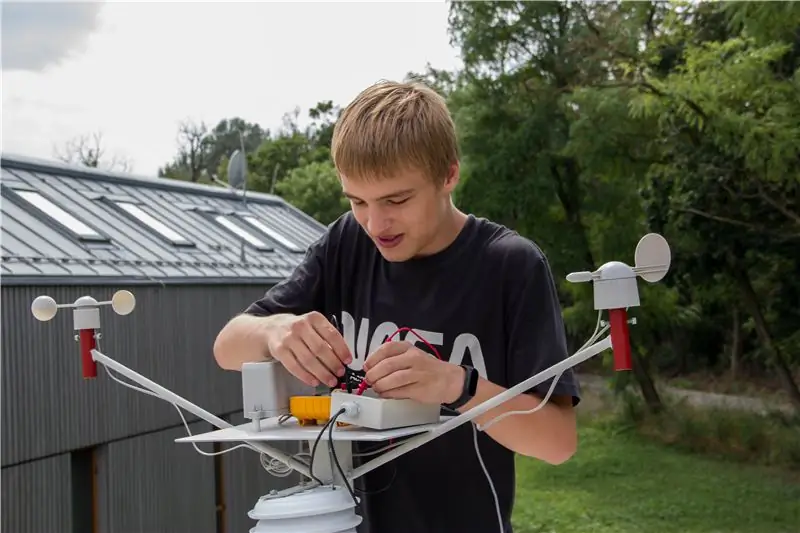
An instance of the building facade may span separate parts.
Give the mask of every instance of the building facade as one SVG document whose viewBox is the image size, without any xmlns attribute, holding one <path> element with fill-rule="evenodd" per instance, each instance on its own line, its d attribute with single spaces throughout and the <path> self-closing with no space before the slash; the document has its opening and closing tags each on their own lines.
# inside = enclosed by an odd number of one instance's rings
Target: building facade
<svg viewBox="0 0 800 533">
<path fill-rule="evenodd" d="M 137 304 L 132 314 L 119 317 L 109 307 L 101 308 L 101 352 L 233 424 L 242 423 L 240 373 L 219 370 L 211 352 L 215 336 L 224 323 L 292 271 L 311 243 L 320 237 L 326 228 L 277 197 L 164 179 L 128 176 L 10 156 L 2 156 L 2 256 L 0 284 L 2 288 L 2 530 L 11 533 L 136 533 L 241 533 L 255 525 L 246 515 L 261 494 L 297 483 L 297 475 L 277 479 L 264 470 L 256 452 L 240 449 L 214 456 L 201 455 L 190 444 L 173 442 L 187 433 L 177 410 L 166 401 L 134 391 L 111 379 L 101 364 L 96 378 L 84 379 L 70 309 L 61 309 L 49 323 L 35 320 L 29 306 L 38 295 L 50 295 L 59 303 L 71 303 L 84 294 L 106 301 L 120 288 L 135 293 Z M 183 413 L 193 434 L 215 429 L 188 413 Z M 217 452 L 229 445 L 199 444 L 203 452 Z"/>
</svg>

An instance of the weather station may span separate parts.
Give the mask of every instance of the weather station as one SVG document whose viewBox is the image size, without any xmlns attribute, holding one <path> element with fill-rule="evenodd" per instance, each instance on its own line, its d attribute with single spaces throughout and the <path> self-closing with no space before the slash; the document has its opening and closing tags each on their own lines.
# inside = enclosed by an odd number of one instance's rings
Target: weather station
<svg viewBox="0 0 800 533">
<path fill-rule="evenodd" d="M 242 369 L 242 411 L 249 422 L 234 426 L 104 354 L 100 348 L 101 333 L 100 306 L 110 306 L 118 315 L 129 315 L 135 308 L 135 297 L 130 291 L 117 291 L 109 301 L 100 301 L 85 295 L 72 303 L 60 304 L 47 295 L 36 297 L 31 306 L 32 315 L 41 322 L 53 319 L 61 308 L 72 308 L 75 338 L 79 343 L 84 378 L 96 378 L 96 363 L 102 364 L 113 379 L 138 391 L 157 397 L 174 405 L 186 425 L 181 408 L 212 424 L 218 430 L 176 439 L 177 443 L 190 443 L 201 453 L 196 443 L 241 443 L 224 451 L 245 447 L 258 453 L 263 467 L 273 475 L 282 476 L 298 471 L 304 478 L 297 486 L 261 496 L 248 514 L 256 522 L 249 533 L 355 533 L 362 519 L 358 512 L 359 499 L 353 486 L 354 480 L 466 423 L 472 423 L 474 435 L 509 415 L 533 413 L 546 404 L 563 372 L 609 349 L 613 350 L 615 371 L 627 371 L 632 368 L 629 329 L 628 308 L 640 306 L 637 276 L 650 283 L 662 280 L 670 268 L 671 254 L 667 241 L 660 234 L 650 233 L 641 238 L 635 250 L 635 267 L 616 261 L 604 264 L 596 272 L 578 272 L 567 275 L 569 282 L 593 282 L 594 308 L 598 313 L 597 327 L 589 339 L 576 353 L 467 411 L 453 416 L 441 416 L 440 405 L 425 405 L 409 400 L 381 399 L 362 382 L 358 383 L 357 373 L 347 373 L 341 387 L 331 389 L 329 393 L 318 393 L 295 378 L 276 360 L 245 364 Z M 472 422 L 476 417 L 551 379 L 552 383 L 542 402 L 534 410 L 504 413 L 481 427 Z M 356 441 L 387 442 L 380 455 L 355 467 L 353 461 L 352 445 Z M 292 454 L 279 450 L 273 443 L 288 442 L 307 443 L 308 451 Z M 139 385 L 127 383 L 114 376 L 112 370 Z M 609 322 L 601 320 L 603 310 L 608 312 Z M 402 437 L 408 437 L 399 443 L 389 442 Z M 491 485 L 491 476 L 484 471 Z"/>
</svg>

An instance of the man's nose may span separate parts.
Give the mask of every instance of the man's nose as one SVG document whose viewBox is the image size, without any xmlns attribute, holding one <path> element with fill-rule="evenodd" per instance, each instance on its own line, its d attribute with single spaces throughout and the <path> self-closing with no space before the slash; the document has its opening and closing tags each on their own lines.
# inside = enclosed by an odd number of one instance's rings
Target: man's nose
<svg viewBox="0 0 800 533">
<path fill-rule="evenodd" d="M 367 225 L 368 231 L 373 235 L 380 235 L 389 226 L 387 217 L 377 209 L 373 208 L 369 210 Z"/>
</svg>

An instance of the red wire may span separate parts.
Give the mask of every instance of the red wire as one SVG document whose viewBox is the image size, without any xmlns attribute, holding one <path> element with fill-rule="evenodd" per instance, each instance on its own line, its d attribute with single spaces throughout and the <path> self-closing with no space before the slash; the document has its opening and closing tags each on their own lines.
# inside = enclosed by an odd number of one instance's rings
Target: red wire
<svg viewBox="0 0 800 533">
<path fill-rule="evenodd" d="M 401 332 L 405 332 L 404 331 L 413 333 L 418 338 L 429 348 L 433 351 L 436 357 L 441 360 L 442 358 L 439 353 L 437 349 L 425 339 L 415 331 L 411 328 L 407 327 L 403 327 L 397 329 L 392 335 L 387 338 L 384 342 L 390 342 L 394 336 Z"/>
<path fill-rule="evenodd" d="M 412 333 L 423 342 L 426 346 L 432 350 L 434 354 L 438 359 L 442 360 L 441 356 L 436 348 L 414 330 L 408 327 L 399 328 L 384 340 L 384 344 L 391 341 L 394 336 L 401 332 L 408 332 Z M 361 381 L 356 392 L 357 395 L 361 395 L 365 391 L 368 386 L 365 379 Z"/>
<path fill-rule="evenodd" d="M 430 348 L 438 359 L 443 360 L 437 349 L 419 334 L 411 328 L 406 327 L 399 328 L 384 340 L 383 344 L 391 341 L 394 336 L 401 332 L 408 332 L 412 333 L 423 342 L 426 346 Z M 362 395 L 368 386 L 365 379 L 363 379 L 355 393 L 357 395 Z M 389 445 L 393 444 L 394 439 L 389 439 Z"/>
</svg>

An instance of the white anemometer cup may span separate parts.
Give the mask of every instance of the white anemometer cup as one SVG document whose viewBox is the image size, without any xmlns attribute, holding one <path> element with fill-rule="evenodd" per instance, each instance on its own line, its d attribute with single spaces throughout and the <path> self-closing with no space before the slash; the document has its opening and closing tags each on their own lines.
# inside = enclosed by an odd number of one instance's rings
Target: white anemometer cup
<svg viewBox="0 0 800 533">
<path fill-rule="evenodd" d="M 331 423 L 323 434 L 318 428 L 285 420 L 285 415 L 264 419 L 257 427 L 250 423 L 234 426 L 101 353 L 97 347 L 100 325 L 100 306 L 110 305 L 117 314 L 129 315 L 135 307 L 135 297 L 128 291 L 117 291 L 110 301 L 100 302 L 86 295 L 72 304 L 58 304 L 50 296 L 40 296 L 32 302 L 31 311 L 36 319 L 46 322 L 54 318 L 59 308 L 73 308 L 73 325 L 80 343 L 84 378 L 94 378 L 98 362 L 130 379 L 163 399 L 196 415 L 219 429 L 208 433 L 175 439 L 179 442 L 244 442 L 246 446 L 311 479 L 284 491 L 275 491 L 259 499 L 248 515 L 257 522 L 250 533 L 354 533 L 362 518 L 355 512 L 358 502 L 351 486 L 353 480 L 475 418 L 542 383 L 553 380 L 550 390 L 537 409 L 546 404 L 558 379 L 564 372 L 613 346 L 616 371 L 631 370 L 631 353 L 628 331 L 627 308 L 640 305 L 636 276 L 641 277 L 651 284 L 660 280 L 667 274 L 671 259 L 669 246 L 661 235 L 651 233 L 640 239 L 635 252 L 635 268 L 616 261 L 606 263 L 594 272 L 577 272 L 566 276 L 569 282 L 592 282 L 594 287 L 594 309 L 609 311 L 611 336 L 598 340 L 609 327 L 600 328 L 577 353 L 457 416 L 444 417 L 437 423 L 378 430 L 358 426 L 359 397 L 345 398 L 340 411 L 328 413 L 333 423 L 347 406 L 350 424 L 344 428 Z M 357 467 L 353 467 L 351 446 L 354 441 L 381 442 L 404 436 L 413 437 Z M 272 441 L 300 441 L 315 442 L 326 441 L 328 450 L 312 451 L 313 471 L 311 465 L 268 444 Z M 482 430 L 503 417 L 517 413 L 512 411 L 483 425 Z M 287 373 L 285 379 L 295 379 Z"/>
</svg>

